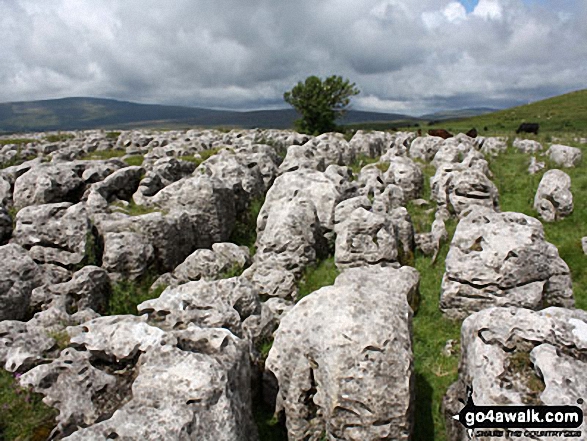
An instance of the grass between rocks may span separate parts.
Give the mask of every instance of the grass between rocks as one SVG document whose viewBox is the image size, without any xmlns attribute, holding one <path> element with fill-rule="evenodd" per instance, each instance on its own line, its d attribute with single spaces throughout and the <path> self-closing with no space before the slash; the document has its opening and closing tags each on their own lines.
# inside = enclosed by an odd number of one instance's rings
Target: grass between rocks
<svg viewBox="0 0 587 441">
<path fill-rule="evenodd" d="M 151 213 L 158 212 L 164 212 L 160 209 L 155 207 L 150 207 L 142 205 L 136 204 L 132 199 L 127 203 L 119 201 L 112 203 L 112 207 L 116 207 L 116 210 L 121 212 L 130 216 L 138 216 Z"/>
<path fill-rule="evenodd" d="M 2 146 L 12 144 L 18 145 L 27 144 L 32 142 L 36 142 L 38 141 L 34 139 L 24 138 L 15 138 L 11 139 L 0 139 L 0 146 Z"/>
<path fill-rule="evenodd" d="M 105 315 L 123 315 L 128 314 L 137 315 L 137 306 L 144 301 L 153 299 L 159 297 L 166 287 L 163 285 L 158 285 L 154 290 L 150 291 L 150 288 L 158 277 L 155 273 L 150 273 L 137 280 L 124 280 L 112 284 L 112 292 Z"/>
<path fill-rule="evenodd" d="M 192 155 L 178 157 L 178 159 L 195 163 L 197 167 L 203 162 L 220 151 L 223 148 L 219 147 L 217 148 L 213 148 L 204 150 L 198 153 L 199 156 L 190 156 Z"/>
<path fill-rule="evenodd" d="M 76 137 L 72 134 L 68 133 L 59 133 L 55 134 L 51 134 L 46 136 L 46 141 L 53 143 L 54 142 L 61 142 L 69 140 L 74 138 Z"/>
<path fill-rule="evenodd" d="M 119 158 L 126 155 L 126 150 L 108 149 L 106 150 L 96 150 L 80 157 L 79 160 L 106 160 L 114 158 Z M 142 160 L 141 163 L 142 165 Z"/>
<path fill-rule="evenodd" d="M 334 261 L 334 257 L 330 256 L 306 268 L 301 278 L 298 283 L 298 301 L 302 299 L 302 298 L 324 286 L 332 285 L 335 279 L 340 273 L 336 267 Z"/>
<path fill-rule="evenodd" d="M 248 209 L 239 215 L 237 219 L 229 240 L 231 242 L 240 246 L 247 246 L 252 257 L 255 253 L 256 249 L 255 245 L 257 233 L 256 234 L 257 223 L 257 219 L 265 199 L 264 197 L 258 197 L 252 199 L 249 203 Z"/>
<path fill-rule="evenodd" d="M 126 163 L 130 166 L 140 166 L 142 165 L 144 160 L 144 156 L 142 155 L 133 155 L 123 159 L 125 163 Z"/>
<path fill-rule="evenodd" d="M 50 433 L 55 426 L 55 418 L 59 412 L 41 402 L 42 395 L 33 393 L 29 390 L 20 387 L 14 374 L 0 368 L 0 440 L 39 441 L 48 439 Z"/>
</svg>

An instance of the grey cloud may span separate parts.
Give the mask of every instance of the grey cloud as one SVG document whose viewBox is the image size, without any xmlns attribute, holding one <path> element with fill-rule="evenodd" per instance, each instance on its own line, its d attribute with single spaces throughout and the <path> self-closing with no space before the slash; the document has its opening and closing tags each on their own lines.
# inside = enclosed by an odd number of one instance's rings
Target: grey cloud
<svg viewBox="0 0 587 441">
<path fill-rule="evenodd" d="M 357 108 L 417 113 L 461 106 L 504 106 L 584 87 L 587 64 L 587 6 L 581 1 L 561 0 L 527 4 L 521 0 L 481 0 L 498 4 L 503 14 L 493 19 L 472 14 L 463 19 L 452 4 L 452 14 L 444 13 L 451 0 L 303 0 L 296 2 L 261 0 L 179 0 L 163 3 L 153 0 L 102 0 L 0 1 L 0 27 L 4 32 L 0 51 L 0 102 L 66 96 L 99 96 L 154 103 L 249 109 L 281 105 L 283 92 L 308 75 L 342 74 L 356 83 L 363 92 L 355 101 Z"/>
</svg>

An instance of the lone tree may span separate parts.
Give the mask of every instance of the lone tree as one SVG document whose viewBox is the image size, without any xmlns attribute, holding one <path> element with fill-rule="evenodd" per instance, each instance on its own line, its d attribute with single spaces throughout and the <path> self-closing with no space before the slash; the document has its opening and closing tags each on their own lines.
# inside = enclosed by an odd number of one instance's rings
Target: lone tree
<svg viewBox="0 0 587 441">
<path fill-rule="evenodd" d="M 353 82 L 335 75 L 327 78 L 323 81 L 318 76 L 310 76 L 304 82 L 300 82 L 290 91 L 284 93 L 284 100 L 293 107 L 303 117 L 295 121 L 295 127 L 299 132 L 315 135 L 335 130 L 336 126 L 335 120 L 344 115 L 350 103 L 351 97 L 360 93 Z"/>
</svg>

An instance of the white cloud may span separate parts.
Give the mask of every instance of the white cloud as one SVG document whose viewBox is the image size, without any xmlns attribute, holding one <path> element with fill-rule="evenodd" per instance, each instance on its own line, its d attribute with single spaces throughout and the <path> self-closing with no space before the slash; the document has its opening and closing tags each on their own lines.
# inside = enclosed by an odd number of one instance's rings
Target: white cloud
<svg viewBox="0 0 587 441">
<path fill-rule="evenodd" d="M 487 20 L 500 20 L 503 16 L 503 8 L 499 0 L 480 0 L 476 7 L 473 10 L 472 14 Z"/>
<path fill-rule="evenodd" d="M 460 2 L 453 1 L 446 6 L 443 11 L 443 14 L 449 22 L 453 22 L 457 23 L 461 21 L 466 19 L 467 13 L 465 8 Z"/>
</svg>

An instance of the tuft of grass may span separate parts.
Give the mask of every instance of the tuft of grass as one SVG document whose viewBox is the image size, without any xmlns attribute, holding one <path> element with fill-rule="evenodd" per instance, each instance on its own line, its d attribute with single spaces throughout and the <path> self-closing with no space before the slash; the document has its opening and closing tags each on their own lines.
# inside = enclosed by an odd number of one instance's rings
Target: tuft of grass
<svg viewBox="0 0 587 441">
<path fill-rule="evenodd" d="M 219 278 L 222 279 L 227 279 L 240 276 L 243 272 L 245 268 L 235 263 L 229 268 L 220 274 L 219 273 Z"/>
<path fill-rule="evenodd" d="M 13 138 L 11 139 L 0 139 L 0 146 L 2 146 L 12 144 L 18 145 L 27 144 L 33 142 L 37 142 L 37 140 L 28 138 Z"/>
<path fill-rule="evenodd" d="M 109 131 L 111 132 L 107 132 L 105 136 L 107 140 L 108 139 L 113 140 L 117 140 L 119 137 L 121 133 L 122 132 L 116 131 Z"/>
<path fill-rule="evenodd" d="M 223 148 L 219 147 L 217 148 L 207 149 L 200 152 L 199 153 L 198 151 L 199 157 L 195 156 L 181 156 L 179 159 L 195 163 L 197 167 L 198 166 L 203 162 L 219 152 L 219 151 Z"/>
<path fill-rule="evenodd" d="M 136 204 L 133 199 L 126 205 L 121 202 L 116 202 L 112 204 L 114 206 L 118 208 L 118 210 L 130 216 L 138 216 L 151 213 L 157 212 L 161 212 L 163 211 L 154 207 L 150 207 Z"/>
<path fill-rule="evenodd" d="M 59 134 L 55 134 L 47 135 L 46 138 L 47 141 L 52 143 L 55 142 L 61 142 L 69 140 L 74 138 L 75 137 L 73 134 L 65 133 L 57 133 Z"/>
<path fill-rule="evenodd" d="M 335 265 L 333 256 L 323 259 L 315 264 L 307 267 L 298 283 L 298 301 L 307 295 L 319 289 L 319 288 L 333 284 L 336 278 L 340 273 Z"/>
<path fill-rule="evenodd" d="M 355 175 L 360 173 L 361 169 L 367 165 L 379 162 L 379 158 L 372 158 L 366 155 L 360 154 L 362 155 L 357 156 L 355 160 L 349 165 L 349 167 Z M 386 166 L 389 167 L 389 165 Z"/>
<path fill-rule="evenodd" d="M 60 351 L 66 349 L 70 344 L 70 337 L 68 333 L 64 330 L 60 330 L 62 331 L 52 331 L 47 333 L 48 337 L 52 338 Z"/>
<path fill-rule="evenodd" d="M 125 155 L 127 151 L 123 150 L 109 149 L 108 150 L 94 151 L 86 155 L 81 156 L 79 159 L 82 160 L 104 160 L 121 157 Z"/>
<path fill-rule="evenodd" d="M 128 164 L 130 166 L 140 166 L 142 165 L 144 160 L 144 156 L 142 155 L 133 155 L 124 159 L 124 162 Z"/>
<path fill-rule="evenodd" d="M 42 401 L 42 395 L 34 393 L 27 389 L 21 388 L 17 382 L 15 375 L 0 368 L 0 439 L 8 441 L 27 440 L 43 440 L 48 439 L 51 432 L 56 425 L 55 419 L 58 414 L 57 410 L 46 406 Z"/>
<path fill-rule="evenodd" d="M 166 287 L 165 285 L 159 285 L 152 291 L 148 291 L 157 278 L 157 274 L 151 273 L 135 281 L 128 280 L 120 281 L 112 284 L 112 293 L 108 303 L 107 311 L 105 315 L 123 315 L 128 314 L 137 315 L 137 306 L 144 301 L 159 297 Z"/>
<path fill-rule="evenodd" d="M 274 414 L 274 411 L 267 404 L 263 402 L 261 398 L 259 398 L 253 401 L 253 414 L 258 430 L 259 440 L 264 441 L 287 441 L 287 431 L 285 427 Z"/>
<path fill-rule="evenodd" d="M 254 255 L 256 250 L 255 245 L 257 233 L 256 234 L 257 219 L 264 202 L 264 197 L 259 197 L 251 200 L 249 203 L 248 209 L 239 215 L 237 219 L 229 240 L 231 242 L 240 246 L 248 246 L 251 256 Z"/>
</svg>

